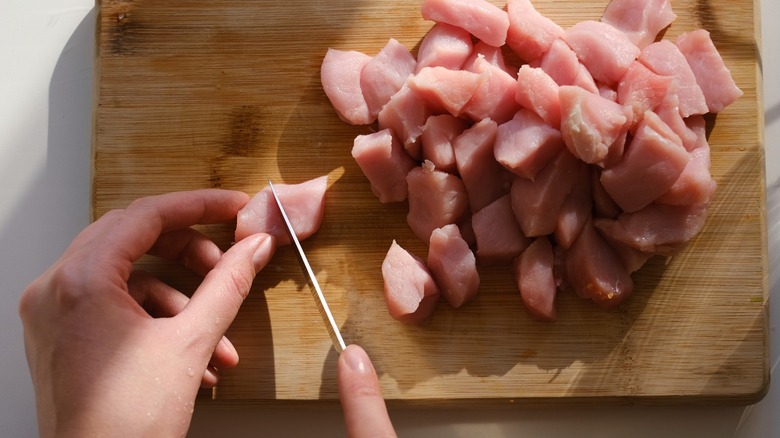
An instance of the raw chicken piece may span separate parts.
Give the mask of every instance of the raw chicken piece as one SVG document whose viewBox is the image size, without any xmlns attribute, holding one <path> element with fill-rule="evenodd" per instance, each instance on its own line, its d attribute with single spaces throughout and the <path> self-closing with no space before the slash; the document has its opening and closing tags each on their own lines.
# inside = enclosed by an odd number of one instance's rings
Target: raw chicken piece
<svg viewBox="0 0 780 438">
<path fill-rule="evenodd" d="M 509 20 L 506 12 L 486 0 L 423 0 L 421 11 L 424 19 L 456 26 L 466 30 L 480 40 L 495 47 L 500 47 L 506 43 L 507 33 L 509 26 Z"/>
<path fill-rule="evenodd" d="M 356 125 L 370 124 L 376 119 L 371 116 L 361 88 L 361 73 L 364 67 L 372 58 L 364 53 L 353 51 L 344 51 L 333 49 L 328 49 L 321 66 L 321 83 L 326 94 L 341 119 L 351 124 Z"/>
<path fill-rule="evenodd" d="M 450 173 L 455 173 L 457 170 L 453 146 L 452 143 L 467 127 L 467 122 L 463 119 L 448 114 L 430 116 L 423 127 L 421 139 L 422 144 L 423 158 L 431 161 L 434 165 L 436 169 Z"/>
<path fill-rule="evenodd" d="M 695 114 L 704 114 L 708 112 L 707 104 L 701 88 L 697 83 L 695 76 L 685 57 L 676 45 L 666 40 L 662 40 L 649 45 L 642 50 L 638 60 L 652 71 L 659 75 L 673 77 L 677 82 L 677 88 L 675 92 L 678 97 L 679 110 L 682 117 L 688 117 Z"/>
<path fill-rule="evenodd" d="M 495 66 L 500 68 L 514 78 L 517 72 L 517 68 L 507 64 L 501 48 L 489 45 L 482 41 L 478 41 L 474 46 L 471 54 L 464 64 L 464 69 L 471 71 L 479 72 L 474 66 L 475 61 L 480 57 Z"/>
<path fill-rule="evenodd" d="M 709 32 L 703 29 L 699 29 L 681 35 L 676 39 L 676 44 L 687 60 L 705 97 L 709 112 L 717 113 L 739 98 L 743 93 L 737 86 L 729 71 L 711 39 Z"/>
<path fill-rule="evenodd" d="M 632 120 L 632 114 L 631 109 L 575 86 L 560 86 L 559 91 L 561 110 L 561 130 L 564 141 L 570 151 L 578 158 L 587 163 L 602 163 L 610 153 L 611 148 L 621 153 L 625 138 Z"/>
<path fill-rule="evenodd" d="M 533 181 L 516 176 L 511 187 L 511 197 L 512 209 L 516 219 L 524 235 L 531 237 L 535 237 L 553 233 L 556 229 L 560 210 L 565 199 L 577 179 L 578 170 L 581 163 L 564 148 L 548 165 L 538 173 Z"/>
<path fill-rule="evenodd" d="M 461 28 L 444 23 L 438 23 L 426 34 L 421 43 L 418 51 L 416 73 L 426 67 L 442 67 L 453 70 L 458 70 L 462 68 L 466 60 L 470 57 L 473 47 L 471 36 L 467 31 Z"/>
<path fill-rule="evenodd" d="M 600 179 L 602 170 L 597 167 L 593 167 L 591 171 L 592 182 L 591 187 L 591 195 L 593 199 L 593 211 L 594 217 L 599 217 L 615 219 L 622 212 L 620 208 L 606 191 L 603 186 Z"/>
<path fill-rule="evenodd" d="M 554 232 L 555 242 L 564 249 L 568 249 L 579 234 L 584 226 L 592 218 L 592 197 L 591 166 L 579 162 L 578 171 L 573 184 L 571 190 L 564 200 L 559 213 L 556 227 Z"/>
<path fill-rule="evenodd" d="M 594 224 L 602 233 L 637 250 L 650 254 L 669 256 L 676 254 L 692 239 L 701 231 L 706 220 L 708 207 L 704 204 L 698 204 L 686 206 L 676 206 L 657 204 L 651 204 L 643 209 L 633 213 L 622 213 L 617 220 L 605 219 L 595 219 Z"/>
<path fill-rule="evenodd" d="M 529 0 L 507 0 L 507 10 L 509 21 L 509 27 L 507 37 L 507 44 L 519 57 L 527 62 L 532 62 L 540 58 L 548 49 L 555 39 L 563 35 L 564 31 L 561 27 L 537 11 Z"/>
<path fill-rule="evenodd" d="M 479 288 L 480 280 L 476 265 L 476 258 L 466 242 L 461 236 L 458 226 L 454 224 L 450 224 L 432 231 L 427 260 L 427 265 L 441 293 L 445 299 L 453 308 L 457 308 L 470 301 L 476 296 Z"/>
<path fill-rule="evenodd" d="M 644 48 L 653 42 L 658 34 L 675 20 L 676 15 L 673 11 L 669 0 L 611 0 L 607 6 L 600 20 L 609 24 L 625 33 L 632 42 L 640 48 Z"/>
<path fill-rule="evenodd" d="M 616 84 L 622 77 L 630 65 L 640 53 L 640 49 L 628 39 L 624 33 L 608 24 L 595 21 L 588 20 L 577 23 L 566 31 L 563 36 L 566 42 L 574 51 L 596 81 L 609 85 Z"/>
<path fill-rule="evenodd" d="M 513 214 L 511 201 L 509 195 L 505 195 L 498 199 L 472 215 L 472 225 L 476 240 L 477 256 L 481 264 L 486 265 L 508 264 L 524 250 L 532 241 L 524 235 L 518 225 Z"/>
<path fill-rule="evenodd" d="M 472 248 L 476 248 L 476 238 L 473 227 L 472 222 L 472 215 L 470 211 L 467 211 L 461 219 L 455 224 L 459 227 L 461 235 L 465 242 Z"/>
<path fill-rule="evenodd" d="M 457 176 L 434 169 L 432 162 L 426 161 L 422 166 L 413 168 L 406 177 L 409 193 L 409 208 L 407 219 L 409 226 L 420 239 L 427 244 L 433 230 L 448 224 L 457 223 L 468 210 L 468 198 L 464 184 Z"/>
<path fill-rule="evenodd" d="M 408 80 L 409 87 L 422 99 L 426 102 L 428 107 L 435 111 L 444 110 L 455 116 L 459 116 L 476 91 L 486 79 L 487 75 L 475 73 L 463 70 L 452 70 L 442 67 L 426 67 Z"/>
<path fill-rule="evenodd" d="M 702 147 L 691 152 L 691 159 L 679 177 L 668 191 L 659 197 L 656 202 L 663 204 L 676 205 L 708 204 L 714 195 L 717 185 L 710 173 L 710 152 L 709 147 Z"/>
<path fill-rule="evenodd" d="M 359 135 L 355 138 L 351 154 L 369 181 L 372 192 L 382 203 L 400 202 L 406 199 L 408 193 L 406 179 L 407 174 L 417 163 L 407 154 L 403 147 L 394 136 L 389 128 L 366 135 Z"/>
<path fill-rule="evenodd" d="M 690 152 L 695 148 L 698 142 L 698 136 L 695 131 L 687 126 L 686 121 L 680 113 L 678 93 L 674 92 L 670 92 L 656 109 L 655 111 L 659 118 L 671 128 L 673 132 L 679 136 L 685 149 Z M 700 115 L 693 115 L 687 118 L 695 124 L 701 123 L 702 131 L 704 128 L 704 118 Z"/>
<path fill-rule="evenodd" d="M 540 68 L 533 68 L 523 64 L 518 73 L 516 99 L 519 104 L 523 107 L 532 110 L 537 114 L 547 123 L 554 128 L 560 128 L 561 118 L 561 109 L 559 97 L 559 86 L 545 71 Z"/>
<path fill-rule="evenodd" d="M 390 100 L 393 95 L 399 91 L 411 74 L 415 72 L 416 60 L 408 49 L 396 40 L 391 38 L 381 51 L 363 67 L 360 77 L 360 86 L 369 110 L 370 118 L 375 120 L 382 107 Z"/>
<path fill-rule="evenodd" d="M 402 87 L 381 110 L 378 116 L 378 124 L 380 129 L 390 128 L 401 142 L 409 155 L 415 159 L 421 159 L 421 150 L 419 142 L 419 138 L 422 133 L 422 128 L 431 112 L 420 97 L 410 89 L 407 82 Z"/>
<path fill-rule="evenodd" d="M 323 176 L 297 184 L 273 184 L 299 241 L 303 240 L 314 234 L 320 227 L 324 212 L 324 198 L 327 187 L 327 176 Z M 253 234 L 262 232 L 270 234 L 275 237 L 278 246 L 289 245 L 291 241 L 270 187 L 266 186 L 253 197 L 238 213 L 234 240 L 238 241 Z"/>
<path fill-rule="evenodd" d="M 645 111 L 654 111 L 672 91 L 676 89 L 677 84 L 673 78 L 668 76 L 661 76 L 653 72 L 636 60 L 631 65 L 617 87 L 617 103 L 628 106 L 632 108 L 633 120 L 632 124 L 636 126 L 642 119 Z"/>
<path fill-rule="evenodd" d="M 511 120 L 503 124 L 499 125 L 493 150 L 495 159 L 503 166 L 517 175 L 527 179 L 532 180 L 541 169 L 564 148 L 563 142 L 560 131 L 546 124 L 538 115 L 527 109 L 520 109 Z"/>
<path fill-rule="evenodd" d="M 514 94 L 517 87 L 517 81 L 511 76 L 499 67 L 490 63 L 482 57 L 478 57 L 472 65 L 472 71 L 485 75 L 485 78 L 464 109 L 463 113 L 473 120 L 492 119 L 498 124 L 510 120 L 519 107 L 515 99 Z"/>
<path fill-rule="evenodd" d="M 679 177 L 669 191 L 660 196 L 656 201 L 657 203 L 675 205 L 708 204 L 714 195 L 717 185 L 710 172 L 710 148 L 706 138 L 706 130 L 704 121 L 702 116 L 689 118 L 688 123 L 692 127 L 688 130 L 696 136 L 697 140 L 693 146 L 688 149 L 691 155 L 691 159 Z"/>
<path fill-rule="evenodd" d="M 494 159 L 493 148 L 495 139 L 498 128 L 496 123 L 490 119 L 484 119 L 464 131 L 453 143 L 458 171 L 468 193 L 469 203 L 472 213 L 479 210 L 508 192 L 509 185 L 507 177 L 508 172 Z"/>
<path fill-rule="evenodd" d="M 534 319 L 542 321 L 552 321 L 556 320 L 555 299 L 557 291 L 553 273 L 554 256 L 552 246 L 546 236 L 536 238 L 513 263 L 514 273 L 516 282 L 526 309 Z"/>
<path fill-rule="evenodd" d="M 574 52 L 566 43 L 563 39 L 557 38 L 552 43 L 548 51 L 541 57 L 538 67 L 545 71 L 559 86 L 568 85 L 575 85 L 595 94 L 598 94 L 598 88 L 593 78 L 588 70 L 579 60 Z"/>
<path fill-rule="evenodd" d="M 615 239 L 611 236 L 603 233 L 597 228 L 598 233 L 603 237 L 616 253 L 628 272 L 630 274 L 640 269 L 649 259 L 653 257 L 653 254 L 646 253 L 642 252 Z"/>
<path fill-rule="evenodd" d="M 613 166 L 605 168 L 601 175 L 601 182 L 610 195 L 625 212 L 635 212 L 645 207 L 670 189 L 690 161 L 690 154 L 684 149 L 678 136 L 654 113 L 648 111 L 639 125 L 636 134 L 621 161 Z"/>
<path fill-rule="evenodd" d="M 435 309 L 440 295 L 439 291 L 430 273 L 422 260 L 407 251 L 394 240 L 391 245 L 382 264 L 382 274 L 384 282 L 384 295 L 390 316 L 403 323 L 420 325 L 428 321 Z"/>
<path fill-rule="evenodd" d="M 602 84 L 597 84 L 598 94 L 603 98 L 617 103 L 617 90 L 609 86 Z"/>
<path fill-rule="evenodd" d="M 569 250 L 565 254 L 565 269 L 568 282 L 580 297 L 591 299 L 602 308 L 614 308 L 626 299 L 633 290 L 633 283 L 627 270 L 612 247 L 596 231 L 592 223 L 588 222 Z"/>
</svg>

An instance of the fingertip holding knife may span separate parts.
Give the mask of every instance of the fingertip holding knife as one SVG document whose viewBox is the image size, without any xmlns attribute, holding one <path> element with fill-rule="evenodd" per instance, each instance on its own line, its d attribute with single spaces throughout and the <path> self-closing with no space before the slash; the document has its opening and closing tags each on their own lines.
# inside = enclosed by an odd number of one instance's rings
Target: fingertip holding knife
<svg viewBox="0 0 780 438">
<path fill-rule="evenodd" d="M 313 271 L 304 252 L 280 199 L 270 179 L 269 178 L 268 183 L 279 210 L 297 257 L 303 270 L 321 316 L 325 324 L 336 352 L 340 354 L 346 347 L 338 326 L 335 321 Z"/>
</svg>

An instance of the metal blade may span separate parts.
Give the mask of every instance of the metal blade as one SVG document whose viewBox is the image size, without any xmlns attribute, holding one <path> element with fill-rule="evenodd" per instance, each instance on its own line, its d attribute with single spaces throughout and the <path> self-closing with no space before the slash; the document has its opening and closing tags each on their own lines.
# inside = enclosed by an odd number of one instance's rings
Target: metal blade
<svg viewBox="0 0 780 438">
<path fill-rule="evenodd" d="M 334 319 L 314 273 L 302 248 L 289 219 L 274 187 L 269 179 L 269 186 L 276 202 L 296 253 L 316 302 L 319 312 L 326 326 L 336 352 L 340 354 L 346 347 L 338 327 Z"/>
</svg>

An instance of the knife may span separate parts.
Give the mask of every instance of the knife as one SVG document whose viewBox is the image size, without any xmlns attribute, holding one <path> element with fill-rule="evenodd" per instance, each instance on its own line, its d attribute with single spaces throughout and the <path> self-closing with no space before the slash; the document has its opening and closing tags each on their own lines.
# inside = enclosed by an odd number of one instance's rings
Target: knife
<svg viewBox="0 0 780 438">
<path fill-rule="evenodd" d="M 313 295 L 320 314 L 325 324 L 336 352 L 340 354 L 346 347 L 338 326 L 335 321 L 313 271 L 303 250 L 279 197 L 270 179 L 268 183 L 281 215 L 292 244 L 295 249 L 296 255 L 304 272 Z"/>
</svg>

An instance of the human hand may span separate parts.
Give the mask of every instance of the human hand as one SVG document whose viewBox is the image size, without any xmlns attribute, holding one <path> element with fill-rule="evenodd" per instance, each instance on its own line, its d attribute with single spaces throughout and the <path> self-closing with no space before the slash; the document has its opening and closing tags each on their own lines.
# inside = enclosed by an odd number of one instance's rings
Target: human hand
<svg viewBox="0 0 780 438">
<path fill-rule="evenodd" d="M 339 356 L 337 367 L 339 391 L 348 436 L 352 438 L 362 438 L 367 437 L 376 438 L 397 436 L 388 415 L 376 372 L 366 352 L 360 347 L 356 345 L 349 345 Z"/>
<path fill-rule="evenodd" d="M 249 199 L 245 193 L 219 190 L 202 190 L 169 194 L 139 199 L 123 210 L 109 212 L 79 234 L 58 261 L 23 292 L 19 309 L 24 327 L 26 353 L 35 389 L 40 436 L 124 436 L 141 437 L 184 436 L 190 423 L 198 386 L 214 386 L 218 378 L 217 369 L 235 367 L 239 356 L 224 335 L 249 291 L 256 272 L 264 267 L 274 252 L 275 243 L 271 235 L 259 234 L 244 239 L 224 253 L 207 237 L 192 229 L 190 225 L 228 222 L 235 219 L 237 212 Z M 133 263 L 146 253 L 176 260 L 205 279 L 190 298 L 153 277 L 133 270 Z"/>
</svg>

